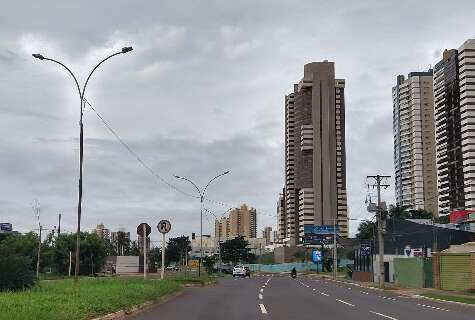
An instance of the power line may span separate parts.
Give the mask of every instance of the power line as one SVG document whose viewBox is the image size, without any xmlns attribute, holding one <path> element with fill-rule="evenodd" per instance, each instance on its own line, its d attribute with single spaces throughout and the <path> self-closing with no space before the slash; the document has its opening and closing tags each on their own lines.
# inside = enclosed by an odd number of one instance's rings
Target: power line
<svg viewBox="0 0 475 320">
<path fill-rule="evenodd" d="M 119 135 L 105 119 L 94 107 L 85 97 L 84 99 L 85 103 L 89 106 L 104 125 L 114 136 L 122 145 L 141 165 L 144 168 L 156 178 L 160 181 L 165 184 L 172 189 L 184 195 L 192 198 L 199 199 L 200 197 L 188 193 L 180 189 L 168 181 L 160 175 L 148 165 L 142 159 Z M 204 198 L 204 201 L 222 206 L 229 207 L 237 207 L 231 204 L 215 200 Z M 259 210 L 257 213 L 263 215 L 277 217 L 277 215 L 273 214 L 266 213 Z"/>
</svg>

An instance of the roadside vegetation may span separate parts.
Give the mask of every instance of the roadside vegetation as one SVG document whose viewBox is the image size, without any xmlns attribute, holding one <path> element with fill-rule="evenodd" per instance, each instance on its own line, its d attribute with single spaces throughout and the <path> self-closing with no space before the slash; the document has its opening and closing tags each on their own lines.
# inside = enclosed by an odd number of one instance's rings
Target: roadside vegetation
<svg viewBox="0 0 475 320">
<path fill-rule="evenodd" d="M 454 294 L 448 295 L 444 294 L 432 293 L 426 293 L 422 295 L 429 298 L 430 298 L 448 301 L 464 303 L 469 304 L 475 304 L 475 294 L 471 293 L 467 293 L 467 295 L 452 295 Z"/>
<path fill-rule="evenodd" d="M 0 292 L 0 308 L 2 315 L 2 319 L 17 320 L 23 319 L 54 320 L 58 319 L 78 320 L 89 319 L 123 309 L 128 310 L 147 301 L 155 301 L 164 296 L 179 291 L 186 282 L 178 279 L 154 280 L 148 280 L 129 278 L 81 278 L 77 285 L 71 280 L 40 281 L 33 289 L 13 292 Z"/>
</svg>

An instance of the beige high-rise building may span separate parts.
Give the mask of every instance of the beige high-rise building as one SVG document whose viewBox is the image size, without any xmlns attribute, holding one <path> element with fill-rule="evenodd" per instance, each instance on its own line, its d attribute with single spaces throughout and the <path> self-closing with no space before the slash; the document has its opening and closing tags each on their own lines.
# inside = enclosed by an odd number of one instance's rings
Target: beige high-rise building
<svg viewBox="0 0 475 320">
<path fill-rule="evenodd" d="M 106 228 L 105 227 L 103 223 L 97 225 L 95 230 L 94 231 L 101 239 L 105 239 L 110 240 L 110 230 Z"/>
<path fill-rule="evenodd" d="M 434 90 L 436 133 L 436 146 L 438 189 L 438 205 L 440 214 L 447 214 L 454 210 L 461 209 L 475 209 L 475 131 L 475 80 L 475 39 L 468 39 L 457 49 L 445 50 L 441 60 L 434 66 Z"/>
<path fill-rule="evenodd" d="M 240 208 L 235 208 L 230 211 L 228 218 L 224 217 L 219 220 L 215 220 L 215 236 L 222 241 L 228 239 L 232 239 L 237 237 L 242 236 L 246 238 L 256 238 L 257 234 L 257 222 L 256 209 L 247 207 L 244 203 Z"/>
<path fill-rule="evenodd" d="M 304 66 L 304 77 L 299 83 L 294 85 L 294 91 L 285 97 L 285 191 L 283 196 L 285 204 L 284 209 L 279 211 L 278 226 L 280 239 L 285 236 L 281 241 L 291 245 L 300 245 L 304 232 L 304 225 L 332 225 L 335 219 L 340 229 L 340 236 L 348 237 L 347 198 L 346 189 L 345 132 L 345 104 L 344 97 L 345 81 L 341 79 L 335 79 L 334 62 L 323 61 L 310 63 Z"/>
<path fill-rule="evenodd" d="M 397 77 L 397 84 L 392 88 L 393 104 L 394 161 L 395 171 L 395 181 L 396 203 L 401 206 L 413 209 L 422 209 L 432 212 L 437 216 L 437 172 L 436 163 L 434 105 L 433 90 L 433 72 L 431 70 L 424 72 L 410 72 L 406 80 L 402 74 Z"/>
</svg>

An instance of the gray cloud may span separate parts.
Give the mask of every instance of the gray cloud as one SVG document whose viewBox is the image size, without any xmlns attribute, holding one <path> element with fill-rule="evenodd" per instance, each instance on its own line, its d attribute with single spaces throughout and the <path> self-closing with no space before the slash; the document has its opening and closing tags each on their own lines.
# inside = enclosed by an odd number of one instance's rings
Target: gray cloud
<svg viewBox="0 0 475 320">
<path fill-rule="evenodd" d="M 443 1 L 430 1 L 430 11 L 425 3 L 368 1 L 243 1 L 226 3 L 221 1 L 100 1 L 84 1 L 80 3 L 33 2 L 20 0 L 3 4 L 0 14 L 0 97 L 0 220 L 10 220 L 20 231 L 36 227 L 30 205 L 34 198 L 41 200 L 44 224 L 55 225 L 57 213 L 63 212 L 65 228 L 74 230 L 77 193 L 77 172 L 78 98 L 69 75 L 57 66 L 32 59 L 31 53 L 40 52 L 57 58 L 71 66 L 82 82 L 95 61 L 129 43 L 136 49 L 105 64 L 92 79 L 86 95 L 95 107 L 154 170 L 170 181 L 173 174 L 187 175 L 203 184 L 217 172 L 230 168 L 233 173 L 210 188 L 209 198 L 236 205 L 245 202 L 258 208 L 260 226 L 275 225 L 275 203 L 283 182 L 283 97 L 301 77 L 304 63 L 326 59 L 336 61 L 337 76 L 346 79 L 348 188 L 350 216 L 367 217 L 364 207 L 366 174 L 392 174 L 392 121 L 391 88 L 397 75 L 434 65 L 443 49 L 457 46 L 473 34 L 472 14 L 474 7 L 473 1 L 462 1 L 448 12 Z M 199 203 L 171 189 L 148 174 L 107 131 L 91 110 L 86 110 L 86 128 L 84 228 L 92 228 L 101 221 L 112 228 L 124 226 L 132 231 L 140 221 L 149 221 L 154 224 L 161 218 L 170 217 L 174 223 L 173 234 L 188 234 L 197 230 Z M 393 192 L 390 188 L 383 194 L 388 201 L 393 201 Z M 226 207 L 208 204 L 216 212 L 225 211 Z M 193 192 L 189 186 L 176 183 L 185 191 Z"/>
</svg>

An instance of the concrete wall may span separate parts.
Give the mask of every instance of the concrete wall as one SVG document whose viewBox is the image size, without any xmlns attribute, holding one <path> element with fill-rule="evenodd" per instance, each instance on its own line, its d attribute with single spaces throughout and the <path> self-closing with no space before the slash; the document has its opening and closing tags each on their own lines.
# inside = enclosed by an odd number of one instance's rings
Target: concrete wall
<svg viewBox="0 0 475 320">
<path fill-rule="evenodd" d="M 124 273 L 134 273 L 139 272 L 140 259 L 139 256 L 117 256 L 116 261 L 116 272 L 117 274 Z"/>
<path fill-rule="evenodd" d="M 402 255 L 387 255 L 387 253 L 384 257 L 384 261 L 389 263 L 389 282 L 393 283 L 394 281 L 394 259 L 399 258 L 403 258 L 406 256 Z M 373 281 L 378 283 L 379 279 L 378 277 L 379 275 L 379 256 L 374 254 L 373 259 L 373 269 L 374 277 Z"/>
</svg>

